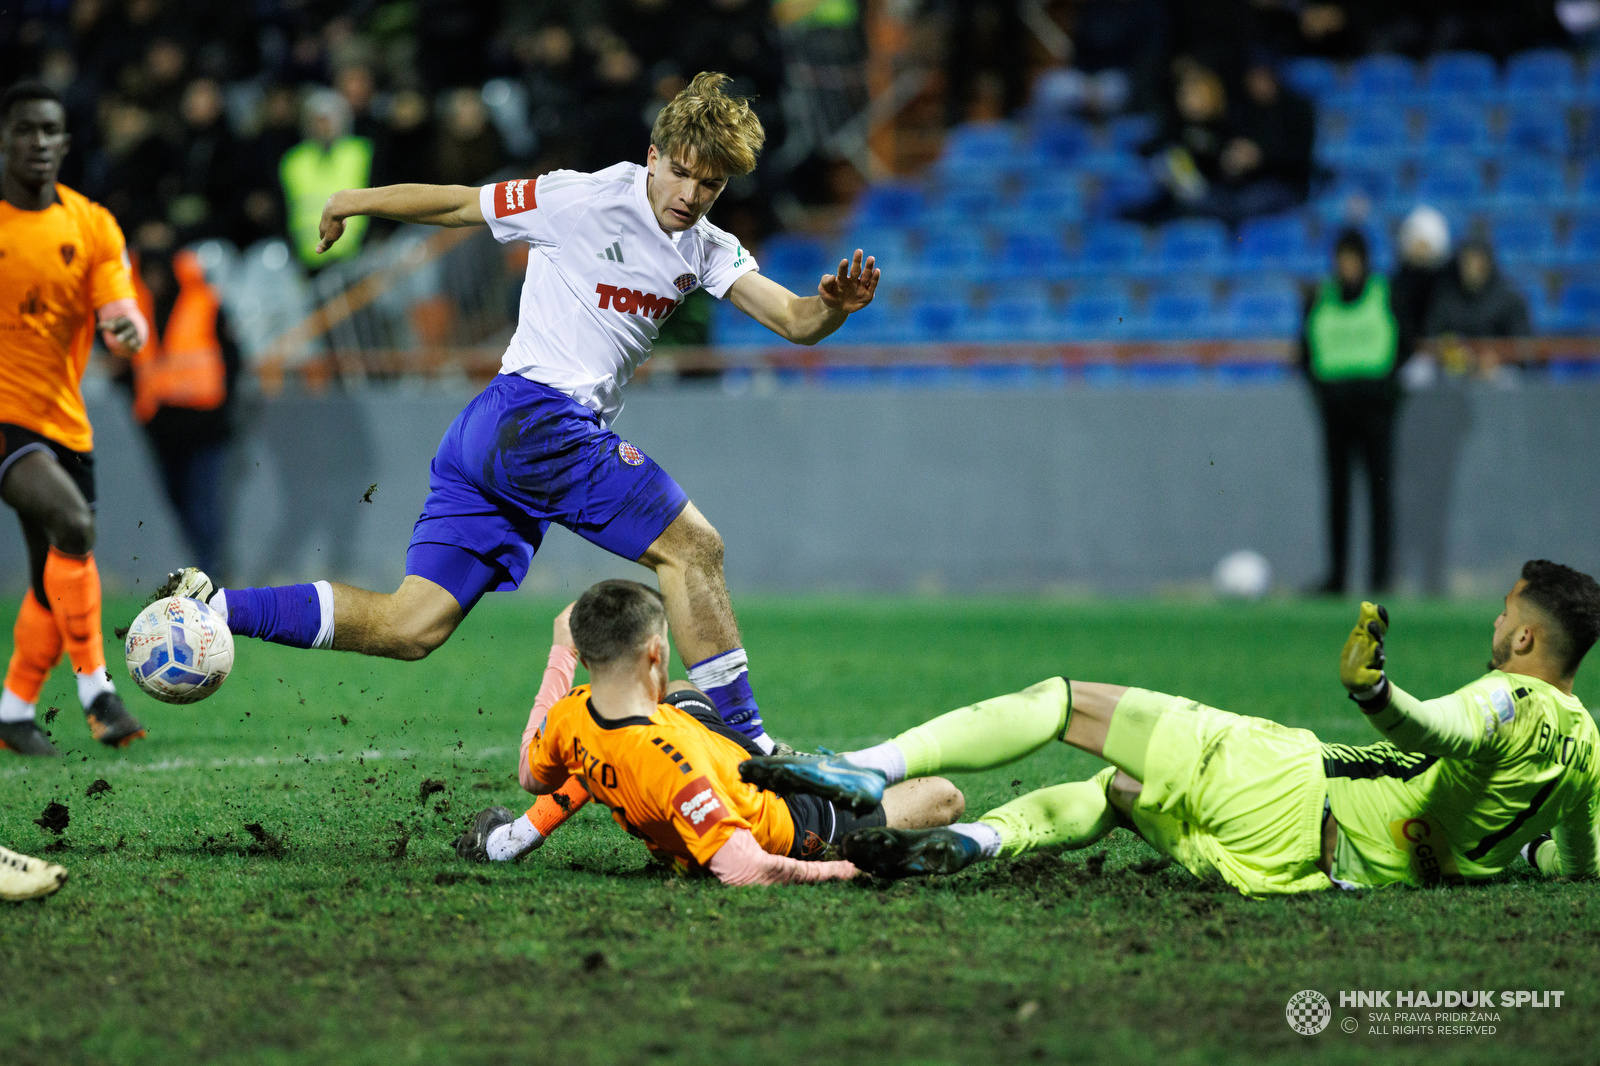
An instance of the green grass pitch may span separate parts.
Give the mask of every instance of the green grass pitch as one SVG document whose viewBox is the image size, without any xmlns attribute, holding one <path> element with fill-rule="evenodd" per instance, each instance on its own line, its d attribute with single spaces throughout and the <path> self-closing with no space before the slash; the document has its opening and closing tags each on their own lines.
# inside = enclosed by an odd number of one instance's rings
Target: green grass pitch
<svg viewBox="0 0 1600 1066">
<path fill-rule="evenodd" d="M 745 1063 L 1310 1062 L 1592 1062 L 1600 1039 L 1600 888 L 1542 885 L 1521 874 L 1467 890 L 1340 893 L 1255 903 L 1201 886 L 1123 831 L 1087 851 L 998 863 L 942 882 L 736 890 L 664 876 L 592 805 L 521 866 L 465 867 L 450 852 L 452 838 L 479 807 L 526 805 L 514 778 L 515 749 L 542 670 L 555 603 L 500 596 L 483 603 L 444 650 L 419 665 L 239 642 L 236 672 L 218 696 L 191 708 L 161 706 L 120 685 L 152 734 L 125 754 L 94 750 L 61 668 L 40 705 L 62 708 L 51 729 L 70 756 L 52 764 L 0 754 L 0 842 L 65 863 L 73 878 L 54 898 L 0 910 L 0 1063 Z M 1351 605 L 746 598 L 739 603 L 757 692 L 772 731 L 798 744 L 846 748 L 884 738 L 935 713 L 1056 675 L 1139 684 L 1316 730 L 1327 740 L 1370 739 L 1336 681 L 1337 653 L 1355 613 Z M 1495 1035 L 1343 1033 L 1338 990 L 1563 990 L 1561 1008 L 1499 1008 Z M 1392 675 L 1415 694 L 1438 695 L 1481 672 L 1496 605 L 1393 604 Z M 1094 771 L 1096 761 L 1060 747 L 996 772 L 959 778 L 973 816 L 1023 791 Z M 1333 1025 L 1310 1038 L 1288 1028 L 1284 1005 L 1303 988 L 1333 999 Z M 59 837 L 34 823 L 49 802 L 67 805 L 71 822 Z M 1591 704 L 1600 692 L 1591 666 L 1578 688 Z M 130 618 L 135 603 L 111 604 L 107 621 Z"/>
</svg>

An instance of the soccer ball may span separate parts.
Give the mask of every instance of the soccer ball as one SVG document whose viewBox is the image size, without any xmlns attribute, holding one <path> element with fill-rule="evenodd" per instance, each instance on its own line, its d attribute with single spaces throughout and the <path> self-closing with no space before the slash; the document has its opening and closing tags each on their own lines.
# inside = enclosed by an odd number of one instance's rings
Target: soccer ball
<svg viewBox="0 0 1600 1066">
<path fill-rule="evenodd" d="M 1253 600 L 1261 598 L 1271 589 L 1272 573 L 1270 564 L 1261 554 L 1247 549 L 1231 553 L 1218 562 L 1213 572 L 1213 586 L 1218 595 L 1228 598 Z"/>
<path fill-rule="evenodd" d="M 187 704 L 206 698 L 219 688 L 233 666 L 234 650 L 231 632 L 216 611 L 198 600 L 184 597 L 167 597 L 144 608 L 130 626 L 125 643 L 126 662 L 133 681 L 148 695 L 166 703 Z"/>
</svg>

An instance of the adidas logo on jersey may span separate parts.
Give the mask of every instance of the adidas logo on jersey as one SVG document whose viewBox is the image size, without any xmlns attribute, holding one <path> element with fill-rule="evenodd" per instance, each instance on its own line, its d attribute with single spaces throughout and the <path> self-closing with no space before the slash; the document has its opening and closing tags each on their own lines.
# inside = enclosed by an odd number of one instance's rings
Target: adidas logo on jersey
<svg viewBox="0 0 1600 1066">
<path fill-rule="evenodd" d="M 631 289 L 601 283 L 596 286 L 599 308 L 640 315 L 657 319 L 670 315 L 679 301 L 670 297 L 658 296 Z"/>
<path fill-rule="evenodd" d="M 620 239 L 602 251 L 597 253 L 597 257 L 619 263 L 624 262 Z"/>
</svg>

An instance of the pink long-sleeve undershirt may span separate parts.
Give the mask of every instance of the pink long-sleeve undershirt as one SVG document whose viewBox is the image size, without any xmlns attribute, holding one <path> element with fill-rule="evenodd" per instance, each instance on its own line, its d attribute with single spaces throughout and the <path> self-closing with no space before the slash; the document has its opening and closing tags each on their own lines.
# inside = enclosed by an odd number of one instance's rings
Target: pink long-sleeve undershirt
<svg viewBox="0 0 1600 1066">
<path fill-rule="evenodd" d="M 551 647 L 542 681 L 522 737 L 518 775 L 521 786 L 530 793 L 543 791 L 531 775 L 529 760 L 529 747 L 543 725 L 551 707 L 571 689 L 578 662 L 576 651 L 564 645 L 556 644 Z"/>
<path fill-rule="evenodd" d="M 815 862 L 798 860 L 764 851 L 748 829 L 738 829 L 712 856 L 708 866 L 722 883 L 736 886 L 808 883 L 839 879 L 846 880 L 855 877 L 858 869 L 848 861 Z"/>
</svg>

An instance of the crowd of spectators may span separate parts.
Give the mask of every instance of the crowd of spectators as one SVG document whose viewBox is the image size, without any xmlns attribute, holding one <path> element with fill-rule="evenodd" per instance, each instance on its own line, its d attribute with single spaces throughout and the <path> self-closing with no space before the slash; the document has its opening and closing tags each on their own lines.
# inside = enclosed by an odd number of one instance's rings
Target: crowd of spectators
<svg viewBox="0 0 1600 1066">
<path fill-rule="evenodd" d="M 243 248 L 267 236 L 287 236 L 298 252 L 306 246 L 294 223 L 331 182 L 477 182 L 507 167 L 533 172 L 560 166 L 594 170 L 623 159 L 642 159 L 655 112 L 700 69 L 718 69 L 733 76 L 733 91 L 753 96 L 772 147 L 783 142 L 784 35 L 769 0 L 410 0 L 396 3 L 272 0 L 224 5 L 194 0 L 37 0 L 0 11 L 0 66 L 11 80 L 35 75 L 64 95 L 74 144 L 61 179 L 111 208 L 132 239 L 147 222 L 172 226 L 182 242 L 220 236 Z M 765 173 L 729 188 L 724 209 L 745 230 L 761 231 L 772 189 L 760 188 Z M 859 35 L 853 3 L 847 3 L 846 31 Z"/>
</svg>

